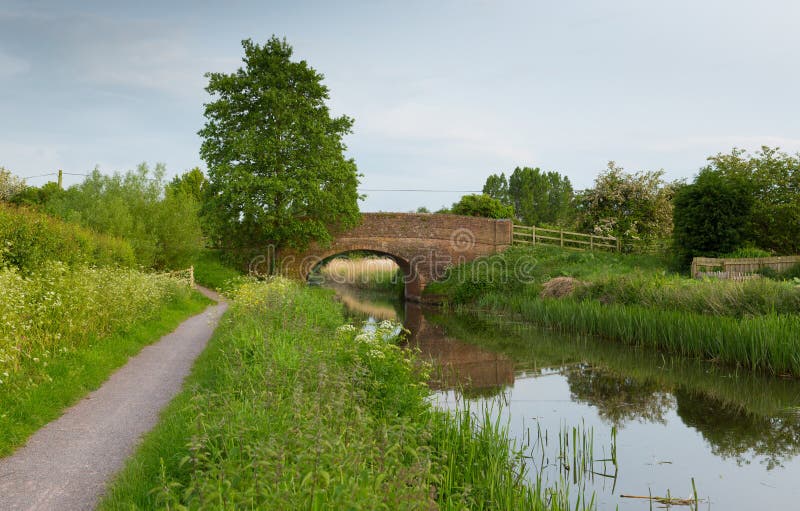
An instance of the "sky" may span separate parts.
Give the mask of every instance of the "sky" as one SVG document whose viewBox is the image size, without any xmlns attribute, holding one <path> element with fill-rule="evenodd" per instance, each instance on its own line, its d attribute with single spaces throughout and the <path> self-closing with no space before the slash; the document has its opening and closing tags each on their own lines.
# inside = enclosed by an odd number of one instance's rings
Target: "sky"
<svg viewBox="0 0 800 511">
<path fill-rule="evenodd" d="M 753 151 L 764 145 L 800 152 L 800 2 L 789 0 L 711 0 L 497 1 L 481 0 L 326 2 L 284 1 L 85 1 L 77 2 L 0 0 L 0 165 L 20 176 L 35 176 L 61 169 L 68 173 L 86 173 L 97 166 L 104 173 L 129 170 L 142 162 L 166 164 L 169 176 L 203 165 L 199 152 L 207 72 L 234 72 L 241 64 L 243 38 L 263 43 L 273 35 L 286 38 L 296 55 L 325 76 L 333 114 L 354 117 L 354 131 L 344 139 L 361 175 L 361 190 L 407 189 L 456 190 L 447 193 L 365 191 L 364 211 L 411 211 L 422 205 L 434 210 L 459 200 L 461 190 L 481 190 L 487 176 L 525 165 L 568 175 L 576 189 L 588 188 L 611 159 L 629 171 L 664 169 L 667 179 L 691 179 L 710 156 L 737 147 Z M 49 178 L 31 178 L 28 184 L 41 185 Z M 64 184 L 74 184 L 82 178 L 67 175 Z"/>
</svg>

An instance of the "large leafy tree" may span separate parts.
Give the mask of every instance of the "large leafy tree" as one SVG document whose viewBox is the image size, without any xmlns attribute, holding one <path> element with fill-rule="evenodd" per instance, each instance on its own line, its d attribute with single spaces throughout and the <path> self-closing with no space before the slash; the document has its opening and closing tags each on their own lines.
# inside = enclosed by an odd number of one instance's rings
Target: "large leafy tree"
<svg viewBox="0 0 800 511">
<path fill-rule="evenodd" d="M 717 256 L 731 252 L 746 244 L 752 233 L 751 219 L 753 207 L 753 197 L 748 188 L 747 183 L 739 179 L 727 179 L 718 172 L 707 169 L 700 173 L 692 184 L 679 187 L 673 200 L 674 210 L 674 236 L 675 248 L 683 263 L 688 265 L 693 256 Z"/>
<path fill-rule="evenodd" d="M 323 76 L 303 61 L 291 61 L 293 50 L 286 41 L 273 37 L 262 46 L 247 40 L 242 42 L 244 50 L 243 66 L 231 74 L 209 73 L 207 90 L 214 99 L 205 105 L 206 124 L 199 133 L 202 137 L 201 155 L 208 167 L 209 181 L 204 213 L 209 220 L 215 241 L 230 248 L 262 248 L 266 245 L 301 248 L 315 240 L 325 243 L 331 239 L 333 231 L 355 225 L 360 219 L 358 212 L 358 176 L 355 161 L 344 156 L 345 146 L 341 138 L 351 131 L 353 120 L 346 116 L 332 117 L 325 102 L 329 97 L 329 90 L 322 82 Z"/>
<path fill-rule="evenodd" d="M 692 183 L 681 189 L 675 199 L 675 243 L 678 250 L 688 260 L 691 256 L 724 254 L 742 247 L 752 246 L 782 254 L 794 254 L 800 252 L 800 155 L 789 155 L 775 148 L 763 147 L 760 151 L 750 154 L 735 148 L 729 153 L 713 155 Z"/>
<path fill-rule="evenodd" d="M 488 177 L 483 189 L 483 193 L 513 207 L 517 220 L 528 225 L 553 225 L 564 226 L 570 224 L 573 218 L 572 211 L 573 188 L 568 178 L 554 171 L 546 172 L 538 168 L 522 167 L 517 167 L 507 179 L 504 173 L 499 175 L 494 174 Z"/>
</svg>

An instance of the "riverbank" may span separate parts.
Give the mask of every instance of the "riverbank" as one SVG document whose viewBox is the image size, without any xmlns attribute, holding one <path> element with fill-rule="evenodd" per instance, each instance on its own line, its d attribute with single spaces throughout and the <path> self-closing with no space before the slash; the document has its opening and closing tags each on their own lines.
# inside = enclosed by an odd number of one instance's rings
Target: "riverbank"
<svg viewBox="0 0 800 511">
<path fill-rule="evenodd" d="M 230 507 L 277 509 L 372 509 L 386 507 L 394 509 L 444 508 L 449 509 L 565 509 L 564 499 L 525 485 L 524 465 L 510 446 L 505 429 L 492 420 L 478 427 L 469 413 L 451 415 L 432 408 L 423 370 L 410 352 L 396 346 L 397 324 L 386 322 L 367 332 L 345 324 L 341 306 L 333 301 L 331 292 L 278 279 L 272 282 L 245 284 L 234 294 L 231 309 L 179 395 L 113 485 L 100 509 Z"/>
<path fill-rule="evenodd" d="M 504 253 L 453 268 L 443 282 L 431 284 L 425 292 L 446 297 L 450 305 L 465 310 L 479 309 L 513 316 L 536 325 L 559 331 L 596 335 L 630 344 L 691 357 L 699 357 L 774 375 L 800 376 L 800 287 L 791 282 L 779 282 L 766 279 L 738 282 L 709 280 L 699 281 L 668 273 L 665 265 L 656 257 L 569 251 L 551 247 L 513 248 Z M 559 292 L 544 292 L 557 277 L 569 283 Z"/>
</svg>

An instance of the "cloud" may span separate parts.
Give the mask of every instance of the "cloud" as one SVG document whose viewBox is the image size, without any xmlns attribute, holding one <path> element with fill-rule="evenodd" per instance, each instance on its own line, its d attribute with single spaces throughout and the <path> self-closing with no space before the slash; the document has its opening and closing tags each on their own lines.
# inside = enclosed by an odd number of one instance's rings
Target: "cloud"
<svg viewBox="0 0 800 511">
<path fill-rule="evenodd" d="M 4 79 L 14 77 L 12 76 L 23 74 L 30 70 L 30 63 L 26 60 L 9 54 L 1 50 L 0 51 L 0 78 Z"/>
</svg>

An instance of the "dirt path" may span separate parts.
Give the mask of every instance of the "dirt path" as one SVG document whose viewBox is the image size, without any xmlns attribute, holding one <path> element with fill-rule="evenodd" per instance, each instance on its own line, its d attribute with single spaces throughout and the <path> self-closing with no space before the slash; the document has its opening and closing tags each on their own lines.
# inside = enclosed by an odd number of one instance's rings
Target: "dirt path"
<svg viewBox="0 0 800 511">
<path fill-rule="evenodd" d="M 178 392 L 195 359 L 205 347 L 227 305 L 221 302 L 208 308 L 202 313 L 183 322 L 176 330 L 144 349 L 124 366 L 116 371 L 103 386 L 69 409 L 58 419 L 48 424 L 32 436 L 25 446 L 9 457 L 0 459 L 0 510 L 87 510 L 95 507 L 108 481 L 119 471 L 138 443 L 142 435 L 154 427 L 162 409 Z M 216 293 L 201 289 L 209 298 L 220 299 Z"/>
</svg>

